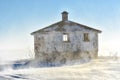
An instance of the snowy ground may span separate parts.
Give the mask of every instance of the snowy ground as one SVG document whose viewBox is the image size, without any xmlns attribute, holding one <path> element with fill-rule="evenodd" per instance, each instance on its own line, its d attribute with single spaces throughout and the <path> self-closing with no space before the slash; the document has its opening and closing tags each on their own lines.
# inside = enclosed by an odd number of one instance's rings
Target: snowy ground
<svg viewBox="0 0 120 80">
<path fill-rule="evenodd" d="M 117 58 L 118 59 L 110 58 L 98 58 L 100 59 L 93 60 L 90 62 L 84 64 L 80 64 L 71 66 L 55 67 L 49 68 L 35 68 L 21 69 L 17 70 L 7 69 L 1 72 L 0 73 L 0 80 L 120 80 L 120 57 L 119 59 Z"/>
</svg>

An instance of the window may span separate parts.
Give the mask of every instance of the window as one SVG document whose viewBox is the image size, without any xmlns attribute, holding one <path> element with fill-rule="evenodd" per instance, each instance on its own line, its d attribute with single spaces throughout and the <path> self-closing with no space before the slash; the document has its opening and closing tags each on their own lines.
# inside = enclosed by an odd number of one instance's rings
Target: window
<svg viewBox="0 0 120 80">
<path fill-rule="evenodd" d="M 68 34 L 64 33 L 63 36 L 63 41 L 68 41 Z"/>
<path fill-rule="evenodd" d="M 89 33 L 84 33 L 84 41 L 89 41 Z"/>
</svg>

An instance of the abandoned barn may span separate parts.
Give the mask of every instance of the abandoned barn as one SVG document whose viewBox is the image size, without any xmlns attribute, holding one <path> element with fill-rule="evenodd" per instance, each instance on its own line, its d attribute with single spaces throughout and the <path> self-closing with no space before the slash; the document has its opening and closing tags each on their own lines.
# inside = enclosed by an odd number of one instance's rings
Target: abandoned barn
<svg viewBox="0 0 120 80">
<path fill-rule="evenodd" d="M 37 59 L 41 62 L 59 63 L 65 63 L 66 61 L 77 60 L 85 58 L 97 58 L 98 54 L 98 33 L 101 33 L 101 31 L 90 27 L 85 25 L 81 24 L 68 20 L 68 12 L 64 11 L 63 13 L 62 11 L 62 20 L 58 22 L 44 28 L 31 33 L 34 37 L 34 43 L 35 59 Z"/>
</svg>

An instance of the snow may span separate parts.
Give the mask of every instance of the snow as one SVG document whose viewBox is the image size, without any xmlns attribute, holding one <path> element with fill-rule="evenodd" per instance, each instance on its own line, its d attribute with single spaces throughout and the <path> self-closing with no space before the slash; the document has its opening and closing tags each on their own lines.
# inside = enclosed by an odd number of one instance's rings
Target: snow
<svg viewBox="0 0 120 80">
<path fill-rule="evenodd" d="M 68 66 L 56 67 L 39 68 L 33 68 L 21 69 L 17 70 L 7 69 L 3 71 L 0 72 L 0 80 L 120 80 L 120 58 L 98 58 L 100 59 L 93 60 L 90 62 L 82 64 L 78 64 L 70 66 L 66 65 Z"/>
</svg>

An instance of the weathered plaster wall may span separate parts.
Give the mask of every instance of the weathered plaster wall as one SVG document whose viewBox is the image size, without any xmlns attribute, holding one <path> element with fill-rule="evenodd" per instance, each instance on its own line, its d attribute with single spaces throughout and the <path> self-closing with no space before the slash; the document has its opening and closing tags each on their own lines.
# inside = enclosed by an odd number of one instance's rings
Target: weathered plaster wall
<svg viewBox="0 0 120 80">
<path fill-rule="evenodd" d="M 35 56 L 37 60 L 38 58 L 41 62 L 44 61 L 48 62 L 65 63 L 67 61 L 72 60 L 86 58 L 93 58 L 97 57 L 98 47 L 98 34 L 97 32 L 92 30 L 86 29 L 77 25 L 73 25 L 73 24 L 70 25 L 66 24 L 66 25 L 59 27 L 58 26 L 58 25 L 55 26 L 51 28 L 48 28 L 46 29 L 42 32 L 35 33 L 34 37 L 35 41 L 34 39 L 35 47 L 35 54 L 36 52 Z M 84 39 L 83 33 L 89 33 L 90 42 L 86 42 L 82 39 Z M 63 33 L 68 33 L 69 35 L 69 42 L 64 42 L 63 39 Z"/>
</svg>

